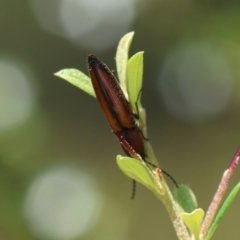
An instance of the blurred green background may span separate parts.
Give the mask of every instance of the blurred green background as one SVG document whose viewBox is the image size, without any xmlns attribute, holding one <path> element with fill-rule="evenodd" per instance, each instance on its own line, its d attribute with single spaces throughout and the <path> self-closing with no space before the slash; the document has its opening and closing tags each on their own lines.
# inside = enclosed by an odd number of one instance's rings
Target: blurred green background
<svg viewBox="0 0 240 240">
<path fill-rule="evenodd" d="M 52 74 L 63 68 L 78 68 L 87 74 L 86 59 L 87 54 L 94 53 L 112 69 L 116 69 L 114 58 L 119 39 L 126 33 L 133 30 L 136 32 L 130 53 L 145 50 L 144 86 L 142 102 L 147 111 L 149 137 L 162 168 L 169 172 L 179 182 L 189 185 L 195 193 L 200 207 L 207 209 L 223 173 L 240 144 L 240 2 L 235 1 L 143 0 L 30 0 L 12 1 L 0 0 L 0 172 L 0 238 L 5 240 L 32 239 L 68 240 L 77 239 L 119 240 L 176 239 L 173 228 L 165 209 L 152 193 L 138 184 L 135 201 L 130 201 L 132 182 L 117 167 L 115 159 L 122 151 L 95 99 Z M 239 221 L 239 195 L 233 204 L 217 230 L 213 239 L 239 239 L 240 234 Z M 239 169 L 230 183 L 232 188 L 239 180 Z"/>
</svg>

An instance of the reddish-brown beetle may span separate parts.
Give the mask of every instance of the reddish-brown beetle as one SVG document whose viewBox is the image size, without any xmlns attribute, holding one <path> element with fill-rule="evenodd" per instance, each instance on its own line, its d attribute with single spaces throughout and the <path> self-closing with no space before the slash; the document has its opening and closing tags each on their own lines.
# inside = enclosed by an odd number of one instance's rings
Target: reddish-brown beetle
<svg viewBox="0 0 240 240">
<path fill-rule="evenodd" d="M 97 57 L 93 55 L 89 55 L 87 59 L 89 70 L 90 75 L 94 90 L 99 103 L 107 119 L 112 130 L 118 138 L 121 137 L 133 148 L 136 153 L 140 155 L 143 160 L 145 158 L 143 136 L 141 129 L 137 125 L 136 121 L 135 116 L 130 105 L 125 96 L 117 80 L 113 74 L 104 63 L 101 62 Z M 122 145 L 125 153 L 129 156 L 135 157 Z"/>
<path fill-rule="evenodd" d="M 87 59 L 91 79 L 94 90 L 99 103 L 106 117 L 113 132 L 117 137 L 120 142 L 123 149 L 126 154 L 138 160 L 142 160 L 154 167 L 158 167 L 150 163 L 145 160 L 146 154 L 145 154 L 143 134 L 141 129 L 137 126 L 136 117 L 119 84 L 117 80 L 113 74 L 104 63 L 101 62 L 97 57 L 93 55 L 89 55 Z M 163 173 L 170 177 L 176 186 L 178 186 L 176 182 L 170 174 L 161 169 Z M 132 198 L 134 198 L 135 190 L 135 180 L 134 182 L 134 186 Z"/>
</svg>

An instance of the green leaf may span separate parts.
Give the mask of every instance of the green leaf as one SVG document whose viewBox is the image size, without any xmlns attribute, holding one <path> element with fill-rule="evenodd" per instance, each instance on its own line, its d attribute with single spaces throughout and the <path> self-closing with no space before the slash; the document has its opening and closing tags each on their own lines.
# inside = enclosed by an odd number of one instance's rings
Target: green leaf
<svg viewBox="0 0 240 240">
<path fill-rule="evenodd" d="M 185 185 L 179 183 L 178 188 L 174 188 L 173 192 L 173 196 L 175 200 L 180 206 L 183 210 L 185 212 L 190 213 L 196 209 L 197 207 L 197 203 L 196 198 L 191 189 Z"/>
<path fill-rule="evenodd" d="M 89 77 L 80 71 L 76 69 L 64 69 L 54 74 L 54 75 L 59 77 L 67 81 L 77 87 L 84 91 L 90 95 L 94 97 L 96 97 L 95 94 L 92 84 L 92 83 Z"/>
<path fill-rule="evenodd" d="M 201 225 L 204 216 L 204 212 L 201 208 L 197 208 L 199 209 L 195 209 L 192 213 L 182 213 L 181 215 L 183 220 L 185 224 L 188 228 L 191 233 L 195 236 L 195 240 L 198 240 L 199 238 L 200 229 Z"/>
<path fill-rule="evenodd" d="M 148 188 L 153 191 L 155 188 L 154 178 L 152 174 L 148 169 L 146 166 L 146 164 L 138 160 L 128 157 L 124 157 L 120 155 L 118 155 L 117 158 L 117 163 L 120 169 L 129 177 L 144 185 Z"/>
<path fill-rule="evenodd" d="M 131 32 L 125 35 L 121 38 L 117 48 L 116 56 L 116 60 L 117 70 L 119 81 L 122 89 L 127 99 L 128 99 L 127 91 L 126 78 L 126 73 L 128 58 L 128 54 L 129 50 L 134 34 L 134 32 Z"/>
<path fill-rule="evenodd" d="M 145 52 L 138 52 L 130 58 L 127 64 L 127 91 L 129 95 L 129 99 L 131 106 L 135 113 L 138 113 L 138 110 L 141 108 L 140 103 L 140 99 L 138 99 L 139 93 L 140 94 L 141 94 L 143 75 L 143 53 Z M 136 105 L 137 102 L 138 108 Z"/>
<path fill-rule="evenodd" d="M 231 204 L 238 192 L 240 188 L 240 181 L 233 189 L 230 193 L 225 201 L 222 206 L 214 220 L 207 234 L 207 235 L 206 239 L 210 239 L 218 226 L 223 217 L 226 213 Z"/>
</svg>

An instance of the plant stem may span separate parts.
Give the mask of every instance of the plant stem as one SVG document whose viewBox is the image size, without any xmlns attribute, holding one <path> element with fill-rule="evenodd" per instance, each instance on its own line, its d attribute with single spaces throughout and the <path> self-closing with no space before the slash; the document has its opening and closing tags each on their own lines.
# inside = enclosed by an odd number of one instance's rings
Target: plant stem
<svg viewBox="0 0 240 240">
<path fill-rule="evenodd" d="M 156 193 L 160 191 L 156 191 L 155 193 L 159 199 L 163 202 L 168 212 L 171 219 L 177 235 L 180 240 L 191 240 L 191 238 L 179 212 L 176 205 L 171 192 L 168 187 L 163 177 L 159 168 L 157 168 L 154 174 L 156 178 L 156 182 L 157 182 L 161 193 L 157 194 Z"/>
<path fill-rule="evenodd" d="M 200 234 L 200 239 L 204 239 L 210 227 L 218 209 L 225 193 L 227 189 L 229 181 L 239 161 L 240 155 L 240 148 L 239 148 L 231 162 L 228 168 L 224 173 L 221 181 L 217 190 L 209 207 L 201 227 Z"/>
</svg>

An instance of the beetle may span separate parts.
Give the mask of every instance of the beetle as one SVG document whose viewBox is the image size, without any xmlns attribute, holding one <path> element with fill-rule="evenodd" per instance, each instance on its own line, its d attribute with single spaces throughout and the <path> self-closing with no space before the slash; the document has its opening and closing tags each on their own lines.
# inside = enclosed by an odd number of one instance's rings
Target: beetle
<svg viewBox="0 0 240 240">
<path fill-rule="evenodd" d="M 88 67 L 90 76 L 95 93 L 99 103 L 108 121 L 113 133 L 115 134 L 119 141 L 125 153 L 129 156 L 141 161 L 143 161 L 155 168 L 158 167 L 153 164 L 145 160 L 146 156 L 144 146 L 144 139 L 146 139 L 143 135 L 142 131 L 137 124 L 136 117 L 117 80 L 113 74 L 105 64 L 98 59 L 95 55 L 91 54 L 87 58 Z M 177 183 L 172 176 L 162 169 L 160 170 L 169 177 L 174 183 L 178 187 Z M 135 181 L 133 181 L 133 190 L 132 199 L 134 198 L 135 190 Z"/>
<path fill-rule="evenodd" d="M 87 59 L 89 70 L 89 72 L 94 90 L 99 103 L 106 117 L 113 132 L 117 136 L 121 143 L 123 149 L 126 154 L 134 158 L 137 158 L 136 154 L 131 154 L 132 151 L 129 151 L 129 148 L 126 148 L 124 143 L 120 139 L 124 139 L 137 154 L 139 154 L 144 161 L 145 155 L 143 138 L 143 134 L 141 130 L 138 126 L 136 121 L 136 117 L 119 84 L 117 80 L 113 74 L 104 63 L 100 61 L 97 57 L 93 55 L 89 55 Z"/>
</svg>

